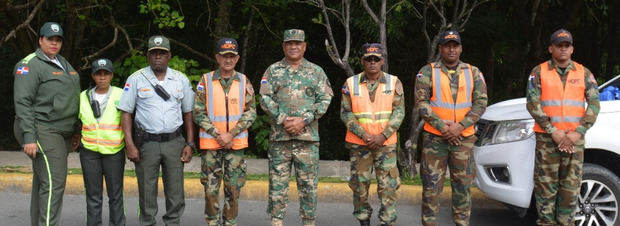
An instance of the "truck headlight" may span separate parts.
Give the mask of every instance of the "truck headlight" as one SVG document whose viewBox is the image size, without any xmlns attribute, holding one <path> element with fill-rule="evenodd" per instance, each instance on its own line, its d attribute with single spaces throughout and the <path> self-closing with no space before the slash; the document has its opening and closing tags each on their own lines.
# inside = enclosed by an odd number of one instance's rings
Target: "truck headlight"
<svg viewBox="0 0 620 226">
<path fill-rule="evenodd" d="M 480 146 L 496 144 L 518 141 L 526 139 L 533 135 L 534 119 L 526 119 L 524 120 L 519 120 L 501 121 L 493 122 L 486 127 L 486 131 L 483 131 L 479 134 L 481 135 L 479 143 Z"/>
</svg>

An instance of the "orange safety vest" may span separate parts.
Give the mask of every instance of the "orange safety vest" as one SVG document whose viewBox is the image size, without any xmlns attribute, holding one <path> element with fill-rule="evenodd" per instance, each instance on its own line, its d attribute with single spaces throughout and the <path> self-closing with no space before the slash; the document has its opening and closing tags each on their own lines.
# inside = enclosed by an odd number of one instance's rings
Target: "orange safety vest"
<svg viewBox="0 0 620 226">
<path fill-rule="evenodd" d="M 442 120 L 449 120 L 455 122 L 459 122 L 464 119 L 466 115 L 472 108 L 473 78 L 471 65 L 467 64 L 467 67 L 460 71 L 458 78 L 458 90 L 457 97 L 455 102 L 451 92 L 449 75 L 445 73 L 438 67 L 431 63 L 430 66 L 432 70 L 431 79 L 433 94 L 430 100 L 430 105 L 433 112 Z M 425 121 L 424 130 L 437 135 L 442 136 L 441 132 L 429 123 Z M 476 132 L 473 125 L 466 128 L 460 133 L 464 138 L 472 135 Z"/>
<path fill-rule="evenodd" d="M 559 75 L 554 68 L 550 68 L 548 62 L 540 64 L 540 70 L 541 92 L 540 100 L 542 108 L 545 113 L 550 119 L 554 127 L 560 130 L 566 130 L 573 131 L 580 123 L 585 114 L 585 74 L 583 65 L 573 62 L 575 69 L 569 70 L 564 88 Z M 543 133 L 547 132 L 536 122 L 534 129 L 535 132 Z"/>
<path fill-rule="evenodd" d="M 237 123 L 244 111 L 245 107 L 245 85 L 247 79 L 245 75 L 237 72 L 237 74 L 240 78 L 239 81 L 234 80 L 229 89 L 228 93 L 225 92 L 220 82 L 213 82 L 213 72 L 202 75 L 207 87 L 205 94 L 207 115 L 212 124 L 220 131 L 229 132 Z M 212 150 L 222 149 L 223 148 L 212 135 L 207 133 L 204 129 L 200 128 L 199 136 L 200 146 L 201 149 Z M 233 150 L 238 150 L 248 147 L 248 131 L 244 130 L 233 138 Z"/>
<path fill-rule="evenodd" d="M 349 77 L 346 82 L 347 86 L 352 88 L 354 92 L 350 96 L 352 108 L 352 111 L 361 127 L 368 133 L 372 135 L 376 135 L 382 133 L 385 127 L 387 126 L 392 113 L 392 104 L 394 96 L 394 89 L 397 79 L 391 75 L 384 73 L 386 83 L 379 83 L 376 89 L 374 102 L 370 101 L 367 83 L 361 83 L 362 73 Z M 345 140 L 350 143 L 362 145 L 366 145 L 366 142 L 351 131 L 347 130 Z M 395 132 L 382 144 L 385 145 L 395 144 L 398 140 Z"/>
</svg>

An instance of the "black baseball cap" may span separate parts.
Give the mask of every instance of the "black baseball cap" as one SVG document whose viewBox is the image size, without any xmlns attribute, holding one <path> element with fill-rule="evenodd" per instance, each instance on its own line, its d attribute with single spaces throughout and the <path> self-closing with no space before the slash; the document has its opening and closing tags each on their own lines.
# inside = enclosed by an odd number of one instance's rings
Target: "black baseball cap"
<svg viewBox="0 0 620 226">
<path fill-rule="evenodd" d="M 460 35 L 457 31 L 453 30 L 449 30 L 442 33 L 442 35 L 440 37 L 439 44 L 442 45 L 446 44 L 448 42 L 453 41 L 459 44 L 461 44 L 461 39 Z"/>
<path fill-rule="evenodd" d="M 365 58 L 371 56 L 376 56 L 380 58 L 383 58 L 383 53 L 384 53 L 382 45 L 378 43 L 367 43 L 362 46 L 362 50 L 363 58 Z"/>
<path fill-rule="evenodd" d="M 223 38 L 217 41 L 216 52 L 221 55 L 228 53 L 231 53 L 237 55 L 238 55 L 238 44 L 236 40 L 232 38 Z"/>
<path fill-rule="evenodd" d="M 54 22 L 47 22 L 41 26 L 39 35 L 42 36 L 49 38 L 49 37 L 58 36 L 62 38 L 63 38 L 63 30 L 61 26 L 58 23 Z"/>
<path fill-rule="evenodd" d="M 562 29 L 560 29 L 556 31 L 550 36 L 550 44 L 557 45 L 563 42 L 568 42 L 571 46 L 573 42 L 572 34 L 567 30 L 563 29 Z"/>
<path fill-rule="evenodd" d="M 105 70 L 114 73 L 113 68 L 113 64 L 109 59 L 105 58 L 100 58 L 102 59 L 98 59 L 92 62 L 92 74 L 93 74 L 100 70 Z"/>
</svg>

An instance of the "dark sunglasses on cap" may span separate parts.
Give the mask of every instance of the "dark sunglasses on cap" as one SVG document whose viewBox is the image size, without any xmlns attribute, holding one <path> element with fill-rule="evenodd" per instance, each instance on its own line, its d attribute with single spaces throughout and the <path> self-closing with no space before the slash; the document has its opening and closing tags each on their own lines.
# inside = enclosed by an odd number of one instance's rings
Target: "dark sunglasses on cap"
<svg viewBox="0 0 620 226">
<path fill-rule="evenodd" d="M 376 56 L 370 56 L 363 58 L 364 61 L 371 62 L 377 62 L 381 61 L 381 58 L 380 58 Z"/>
</svg>

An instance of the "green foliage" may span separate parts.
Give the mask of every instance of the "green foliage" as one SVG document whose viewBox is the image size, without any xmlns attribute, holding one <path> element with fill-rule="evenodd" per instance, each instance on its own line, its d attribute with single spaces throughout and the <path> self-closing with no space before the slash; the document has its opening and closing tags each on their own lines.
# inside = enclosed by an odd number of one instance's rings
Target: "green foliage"
<svg viewBox="0 0 620 226">
<path fill-rule="evenodd" d="M 251 133 L 255 134 L 255 139 L 256 143 L 254 153 L 252 153 L 256 156 L 267 156 L 269 144 L 269 135 L 270 131 L 269 116 L 264 114 L 259 114 L 256 119 L 249 129 Z M 256 98 L 256 102 L 258 102 L 260 97 L 257 94 Z"/>
<path fill-rule="evenodd" d="M 140 3 L 139 8 L 141 14 L 146 14 L 150 12 L 154 15 L 153 23 L 157 25 L 160 29 L 163 28 L 175 28 L 177 27 L 181 29 L 185 28 L 184 16 L 176 10 L 171 9 L 170 5 L 167 4 L 167 0 L 149 0 L 144 3 Z"/>
<path fill-rule="evenodd" d="M 119 85 L 122 77 L 124 81 L 129 76 L 134 72 L 149 65 L 148 64 L 147 58 L 143 51 L 136 50 L 131 53 L 129 57 L 125 58 L 122 63 L 116 62 L 114 66 L 117 75 L 112 82 L 113 85 Z M 173 56 L 170 60 L 168 64 L 169 67 L 182 72 L 185 73 L 192 84 L 195 84 L 199 81 L 202 74 L 208 72 L 209 70 L 204 68 L 200 68 L 198 61 L 194 59 L 187 59 L 177 56 Z"/>
</svg>

